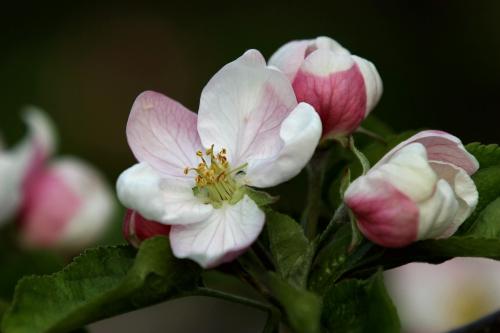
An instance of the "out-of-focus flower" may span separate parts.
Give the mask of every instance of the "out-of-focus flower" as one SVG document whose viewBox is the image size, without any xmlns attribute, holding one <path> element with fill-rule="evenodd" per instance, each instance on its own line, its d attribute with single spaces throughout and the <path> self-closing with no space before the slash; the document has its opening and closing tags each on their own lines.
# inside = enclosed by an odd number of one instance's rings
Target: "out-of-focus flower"
<svg viewBox="0 0 500 333">
<path fill-rule="evenodd" d="M 295 41 L 290 42 L 281 47 L 270 59 L 269 64 L 278 68 L 285 73 L 292 83 L 296 95 L 299 102 L 306 102 L 313 106 L 320 116 L 323 124 L 323 137 L 339 137 L 347 135 L 355 131 L 375 106 L 379 100 L 383 89 L 381 79 L 374 65 L 369 61 L 351 54 L 337 42 L 327 37 L 319 37 L 315 39 Z"/>
<path fill-rule="evenodd" d="M 155 236 L 162 235 L 169 236 L 171 226 L 148 220 L 143 217 L 138 213 L 132 210 L 128 209 L 126 213 L 123 225 L 123 234 L 125 239 L 131 244 L 138 247 L 142 241 Z"/>
<path fill-rule="evenodd" d="M 387 289 L 396 306 L 401 319 L 404 333 L 436 333 L 445 332 L 464 325 L 500 309 L 500 263 L 491 259 L 479 258 L 455 258 L 442 264 L 434 265 L 423 263 L 414 263 L 384 272 Z"/>
<path fill-rule="evenodd" d="M 9 209 L 2 210 L 2 216 L 6 219 L 17 218 L 20 239 L 24 246 L 38 248 L 52 248 L 64 251 L 78 251 L 99 239 L 109 224 L 114 208 L 114 201 L 111 191 L 99 173 L 86 163 L 74 158 L 64 158 L 47 161 L 54 150 L 55 143 L 52 124 L 43 113 L 35 109 L 31 109 L 25 114 L 30 133 L 26 139 L 11 151 L 0 154 L 0 161 L 3 157 L 10 164 L 0 176 L 0 180 L 10 185 L 0 189 L 0 202 Z M 4 202 L 3 197 L 12 199 Z"/>
<path fill-rule="evenodd" d="M 36 173 L 29 182 L 25 183 L 24 190 L 24 198 L 19 220 L 21 238 L 24 244 L 30 247 L 60 248 L 64 250 L 78 251 L 98 240 L 106 230 L 112 217 L 113 207 L 113 200 L 109 189 L 100 175 L 90 166 L 81 160 L 70 158 L 57 159 Z"/>
<path fill-rule="evenodd" d="M 176 257 L 192 259 L 204 267 L 210 267 L 232 260 L 250 246 L 260 233 L 264 223 L 265 214 L 246 193 L 246 186 L 271 187 L 296 176 L 312 156 L 321 135 L 321 121 L 312 107 L 304 103 L 298 104 L 290 83 L 284 74 L 277 70 L 267 67 L 262 55 L 256 50 L 250 50 L 233 62 L 225 66 L 211 79 L 202 92 L 198 115 L 165 96 L 154 92 L 143 92 L 136 100 L 132 108 L 127 127 L 128 142 L 139 163 L 124 172 L 118 179 L 117 192 L 121 202 L 147 219 L 171 226 L 170 239 L 173 252 Z"/>
<path fill-rule="evenodd" d="M 477 160 L 467 152 L 459 139 L 447 133 L 439 131 L 423 131 L 398 145 L 382 158 L 367 174 L 356 179 L 349 187 L 345 195 L 345 202 L 355 215 L 360 229 L 367 238 L 380 245 L 388 247 L 401 247 L 419 239 L 444 238 L 451 236 L 472 212 L 477 204 L 478 194 L 474 183 L 470 177 L 479 167 Z"/>
</svg>

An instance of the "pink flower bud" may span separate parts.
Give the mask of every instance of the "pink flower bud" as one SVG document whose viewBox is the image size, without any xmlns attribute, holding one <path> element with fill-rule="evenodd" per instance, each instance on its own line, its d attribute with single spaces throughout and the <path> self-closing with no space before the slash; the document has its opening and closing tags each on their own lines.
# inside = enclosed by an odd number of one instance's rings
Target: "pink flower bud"
<svg viewBox="0 0 500 333">
<path fill-rule="evenodd" d="M 20 230 L 20 237 L 23 244 L 28 247 L 60 249 L 69 252 L 78 251 L 96 241 L 103 233 L 109 224 L 114 204 L 110 190 L 97 172 L 82 161 L 67 158 L 57 160 L 47 167 L 32 173 L 23 188 L 23 199 L 18 221 Z"/>
<path fill-rule="evenodd" d="M 382 81 L 374 65 L 365 59 L 352 55 L 348 51 L 335 41 L 326 37 L 319 37 L 313 40 L 293 41 L 282 46 L 271 58 L 269 63 L 284 72 L 292 83 L 298 101 L 312 105 L 319 114 L 323 124 L 323 138 L 345 136 L 355 131 L 377 103 L 382 93 Z"/>
<path fill-rule="evenodd" d="M 139 248 L 140 243 L 145 240 L 152 237 L 159 235 L 164 235 L 168 236 L 170 232 L 170 225 L 161 224 L 161 223 L 145 219 L 145 218 L 135 211 L 128 209 L 124 218 L 123 231 L 124 238 L 132 245 Z"/>
<path fill-rule="evenodd" d="M 477 203 L 478 195 L 475 185 L 470 177 L 479 167 L 477 160 L 467 152 L 459 139 L 447 133 L 438 131 L 423 131 L 398 145 L 382 158 L 367 174 L 356 179 L 349 187 L 345 195 L 345 202 L 355 215 L 359 228 L 366 237 L 377 244 L 388 247 L 403 247 L 417 240 L 435 238 L 445 238 L 451 236 L 473 211 Z"/>
</svg>

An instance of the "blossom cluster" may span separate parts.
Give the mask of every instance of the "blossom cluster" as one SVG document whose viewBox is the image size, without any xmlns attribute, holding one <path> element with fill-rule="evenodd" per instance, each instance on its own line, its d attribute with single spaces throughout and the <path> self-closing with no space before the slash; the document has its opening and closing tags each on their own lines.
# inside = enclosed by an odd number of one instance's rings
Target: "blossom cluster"
<svg viewBox="0 0 500 333">
<path fill-rule="evenodd" d="M 124 225 L 124 235 L 135 246 L 143 240 L 158 234 L 168 235 L 174 255 L 179 258 L 190 258 L 206 269 L 230 261 L 248 249 L 261 233 L 266 219 L 264 211 L 251 197 L 252 188 L 269 188 L 292 179 L 303 169 L 323 143 L 333 140 L 340 141 L 353 134 L 376 105 L 382 94 L 382 81 L 375 67 L 370 61 L 354 55 L 334 40 L 325 36 L 311 40 L 293 41 L 278 49 L 267 62 L 258 50 L 250 50 L 218 71 L 208 82 L 201 93 L 198 112 L 194 113 L 176 101 L 156 92 L 148 91 L 139 95 L 133 104 L 126 130 L 129 145 L 138 162 L 122 173 L 117 182 L 117 191 L 120 202 L 128 209 Z M 418 133 L 394 148 L 367 172 L 351 183 L 344 195 L 345 204 L 351 212 L 360 231 L 370 240 L 385 247 L 401 247 L 421 239 L 450 237 L 475 209 L 479 196 L 470 176 L 478 169 L 478 161 L 467 152 L 459 139 L 442 131 L 429 130 Z"/>
</svg>

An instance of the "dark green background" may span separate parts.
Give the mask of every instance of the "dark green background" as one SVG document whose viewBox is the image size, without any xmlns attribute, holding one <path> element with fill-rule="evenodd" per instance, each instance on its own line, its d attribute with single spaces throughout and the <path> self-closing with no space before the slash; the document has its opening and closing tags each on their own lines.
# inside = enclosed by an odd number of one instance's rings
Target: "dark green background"
<svg viewBox="0 0 500 333">
<path fill-rule="evenodd" d="M 18 112 L 25 104 L 34 104 L 46 110 L 58 125 L 60 136 L 60 152 L 83 156 L 102 170 L 113 183 L 120 172 L 135 162 L 126 143 L 124 131 L 128 114 L 133 101 L 140 92 L 150 89 L 165 93 L 193 110 L 197 110 L 199 94 L 204 85 L 220 67 L 236 58 L 249 48 L 258 48 L 267 58 L 286 41 L 326 35 L 334 38 L 354 53 L 375 62 L 384 83 L 384 95 L 373 113 L 398 130 L 425 127 L 447 130 L 466 141 L 500 142 L 499 116 L 500 98 L 500 2 L 495 0 L 373 1 L 331 1 L 323 3 L 308 1 L 279 3 L 247 1 L 216 1 L 172 3 L 119 2 L 103 4 L 88 2 L 18 2 L 0 7 L 0 131 L 11 145 L 22 137 L 25 129 Z"/>
<path fill-rule="evenodd" d="M 282 44 L 292 39 L 309 38 L 321 35 L 332 36 L 353 52 L 374 62 L 383 78 L 385 91 L 375 114 L 398 129 L 430 127 L 448 130 L 467 141 L 500 142 L 497 118 L 500 102 L 500 1 L 395 1 L 330 1 L 324 4 L 307 1 L 292 3 L 259 3 L 247 1 L 187 3 L 183 5 L 166 2 L 159 4 L 97 4 L 70 2 L 59 4 L 22 2 L 2 8 L 0 24 L 0 129 L 11 143 L 22 135 L 23 127 L 18 115 L 19 108 L 28 103 L 40 106 L 50 114 L 58 125 L 61 136 L 61 152 L 81 155 L 103 169 L 112 180 L 133 161 L 123 132 L 132 101 L 142 90 L 151 89 L 167 94 L 196 111 L 201 88 L 221 66 L 239 56 L 248 48 L 258 48 L 267 58 Z"/>
</svg>

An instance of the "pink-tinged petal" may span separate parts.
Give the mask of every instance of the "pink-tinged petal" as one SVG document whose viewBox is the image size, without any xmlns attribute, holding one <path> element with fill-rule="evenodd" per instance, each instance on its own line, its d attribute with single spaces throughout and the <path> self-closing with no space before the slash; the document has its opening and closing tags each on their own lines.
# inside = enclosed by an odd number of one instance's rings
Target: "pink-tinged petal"
<svg viewBox="0 0 500 333">
<path fill-rule="evenodd" d="M 249 158 L 267 158 L 275 155 L 283 146 L 279 135 L 281 124 L 297 104 L 293 90 L 290 83 L 284 74 L 277 70 L 267 67 L 261 54 L 255 50 L 249 50 L 241 57 L 223 67 L 208 83 L 202 92 L 198 117 L 198 130 L 204 147 L 210 147 L 213 143 L 217 151 L 223 148 L 227 149 L 229 161 L 234 168 L 247 162 Z"/>
<path fill-rule="evenodd" d="M 377 104 L 383 92 L 383 86 L 381 78 L 374 64 L 367 60 L 357 56 L 353 55 L 352 57 L 359 69 L 363 76 L 364 81 L 366 90 L 367 100 L 366 113 L 365 118 Z"/>
<path fill-rule="evenodd" d="M 79 159 L 67 157 L 55 160 L 50 166 L 50 171 L 56 176 L 63 181 L 66 186 L 77 196 L 80 202 L 80 206 L 71 219 L 67 220 L 57 242 L 57 247 L 66 250 L 79 251 L 84 248 L 92 245 L 101 238 L 110 226 L 116 206 L 114 196 L 107 182 L 101 174 L 93 167 L 87 163 Z"/>
<path fill-rule="evenodd" d="M 323 125 L 323 136 L 329 136 L 333 137 L 349 134 L 358 128 L 367 113 L 367 98 L 366 89 L 362 72 L 349 55 L 332 52 L 328 50 L 320 49 L 309 55 L 293 81 L 293 87 L 299 102 L 305 102 L 311 104 L 320 115 Z"/>
<path fill-rule="evenodd" d="M 170 232 L 170 225 L 166 225 L 153 221 L 146 219 L 138 213 L 132 210 L 128 209 L 125 216 L 123 226 L 123 234 L 125 239 L 132 245 L 138 248 L 143 241 L 149 238 L 160 235 L 168 236 Z"/>
<path fill-rule="evenodd" d="M 293 41 L 286 44 L 281 47 L 273 54 L 269 60 L 269 65 L 274 66 L 283 72 L 288 78 L 292 82 L 301 65 L 305 58 L 306 54 L 306 50 L 312 41 L 306 40 L 299 40 L 297 41 Z"/>
<path fill-rule="evenodd" d="M 410 138 L 400 143 L 381 159 L 374 167 L 384 163 L 396 152 L 405 146 L 415 142 L 423 144 L 426 148 L 429 161 L 448 163 L 463 169 L 470 175 L 476 172 L 479 167 L 479 164 L 475 157 L 466 151 L 464 146 L 458 138 L 446 132 L 433 130 L 427 130 L 418 133 Z"/>
<path fill-rule="evenodd" d="M 445 180 L 440 179 L 437 184 L 433 195 L 427 200 L 418 204 L 419 210 L 419 222 L 418 239 L 427 239 L 442 238 L 443 233 L 452 225 L 459 209 L 459 204 L 454 192 L 450 185 Z"/>
<path fill-rule="evenodd" d="M 321 121 L 318 115 L 312 107 L 305 103 L 300 103 L 283 122 L 280 131 L 280 136 L 283 143 L 283 147 L 276 155 L 266 159 L 250 159 L 247 171 L 246 181 L 247 185 L 263 188 L 275 186 L 292 178 L 300 172 L 311 158 L 315 150 L 321 136 Z"/>
<path fill-rule="evenodd" d="M 328 37 L 321 36 L 314 39 L 293 41 L 286 44 L 281 47 L 273 54 L 269 60 L 269 65 L 277 68 L 285 74 L 292 83 L 298 71 L 307 56 L 319 49 L 327 50 L 343 54 L 349 54 L 349 51 L 344 48 L 336 41 Z"/>
<path fill-rule="evenodd" d="M 250 199 L 245 194 L 244 198 L 234 205 L 225 204 L 222 208 L 215 210 L 213 214 L 205 221 L 196 224 L 172 226 L 170 234 L 170 241 L 174 255 L 179 258 L 188 258 L 195 261 L 204 268 L 210 268 L 232 260 L 250 246 L 256 239 L 260 233 L 264 225 L 265 215 L 263 211 Z"/>
<path fill-rule="evenodd" d="M 345 195 L 345 203 L 353 212 L 357 220 L 359 228 L 366 237 L 375 243 L 385 247 L 403 247 L 417 240 L 419 217 L 419 211 L 417 205 L 407 196 L 398 190 L 388 182 L 376 177 L 368 176 L 363 176 L 354 181 L 348 189 Z"/>
<path fill-rule="evenodd" d="M 474 210 L 478 201 L 478 191 L 473 181 L 467 173 L 462 169 L 451 164 L 447 163 L 431 162 L 432 167 L 438 175 L 441 178 L 448 182 L 453 189 L 459 204 L 459 209 L 452 223 L 448 227 L 439 237 L 446 238 L 454 234 L 460 226 L 470 215 Z"/>
<path fill-rule="evenodd" d="M 28 127 L 28 134 L 22 141 L 11 150 L 0 152 L 0 223 L 4 222 L 13 217 L 18 210 L 20 209 L 24 188 L 37 173 L 43 170 L 44 164 L 46 160 L 54 150 L 55 144 L 55 138 L 53 126 L 49 118 L 42 112 L 30 106 L 24 113 L 25 121 Z"/>
<path fill-rule="evenodd" d="M 200 140 L 196 130 L 197 116 L 179 103 L 159 93 L 147 91 L 139 95 L 133 105 L 127 125 L 127 136 L 129 145 L 138 161 L 146 162 L 162 175 L 174 177 L 184 177 L 183 171 L 185 167 L 192 167 L 198 164 L 196 153 L 201 147 Z"/>
<path fill-rule="evenodd" d="M 126 207 L 136 211 L 149 220 L 157 221 L 166 224 L 184 224 L 197 223 L 205 220 L 212 214 L 213 210 L 212 205 L 204 203 L 193 194 L 194 180 L 188 177 L 178 178 L 164 177 L 146 163 L 140 163 L 128 169 L 121 174 L 117 182 L 117 192 L 120 202 Z"/>
<path fill-rule="evenodd" d="M 49 169 L 38 173 L 38 177 L 34 178 L 25 189 L 25 194 L 19 219 L 20 235 L 22 242 L 25 246 L 32 247 L 53 248 L 57 243 L 68 222 L 75 216 L 82 205 L 81 199 L 77 195 L 60 176 L 56 174 L 53 170 Z"/>
<path fill-rule="evenodd" d="M 416 203 L 424 201 L 431 197 L 434 192 L 438 178 L 427 159 L 426 151 L 423 145 L 418 143 L 412 143 L 395 153 L 388 162 L 376 168 L 372 168 L 369 172 L 369 174 L 386 180 Z"/>
</svg>

